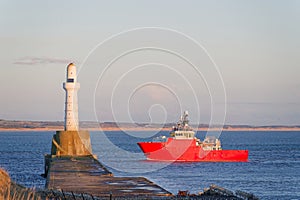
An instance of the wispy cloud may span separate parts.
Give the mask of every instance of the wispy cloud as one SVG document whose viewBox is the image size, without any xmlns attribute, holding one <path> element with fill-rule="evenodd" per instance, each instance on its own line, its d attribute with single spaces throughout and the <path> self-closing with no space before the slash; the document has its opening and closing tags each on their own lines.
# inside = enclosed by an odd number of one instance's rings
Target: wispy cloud
<svg viewBox="0 0 300 200">
<path fill-rule="evenodd" d="M 24 58 L 20 58 L 15 61 L 14 64 L 19 65 L 31 65 L 48 64 L 65 64 L 69 62 L 73 62 L 72 60 L 68 59 L 55 58 L 45 57 L 22 57 Z"/>
<path fill-rule="evenodd" d="M 263 105 L 261 106 L 267 105 L 265 106 L 270 105 L 276 105 L 274 106 L 278 105 L 276 106 L 283 105 L 300 105 L 300 103 L 298 102 L 227 102 L 228 105 L 242 105 L 240 106 L 247 105 Z"/>
</svg>

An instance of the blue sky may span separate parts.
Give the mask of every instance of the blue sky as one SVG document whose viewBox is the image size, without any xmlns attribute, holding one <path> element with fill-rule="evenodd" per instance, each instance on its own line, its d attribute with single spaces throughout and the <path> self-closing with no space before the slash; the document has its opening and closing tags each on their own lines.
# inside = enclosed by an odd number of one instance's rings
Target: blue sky
<svg viewBox="0 0 300 200">
<path fill-rule="evenodd" d="M 127 111 L 130 110 L 130 116 L 134 121 L 145 122 L 160 122 L 165 120 L 171 122 L 177 119 L 182 109 L 189 109 L 192 122 L 207 123 L 212 119 L 212 110 L 218 110 L 219 104 L 226 105 L 225 124 L 276 125 L 291 125 L 300 124 L 300 57 L 300 1 L 192 1 L 188 2 L 172 1 L 112 1 L 108 2 L 96 1 L 51 1 L 47 2 L 35 1 L 0 1 L 0 85 L 0 119 L 48 120 L 63 121 L 64 109 L 64 93 L 62 86 L 65 76 L 65 66 L 72 61 L 81 69 L 78 80 L 81 84 L 79 95 L 79 116 L 81 120 L 92 120 L 96 118 L 101 121 L 128 121 Z M 96 53 L 87 57 L 93 48 L 112 35 L 128 30 L 143 27 L 159 27 L 176 30 L 193 38 L 205 48 L 218 67 L 225 86 L 226 102 L 224 102 L 221 89 L 212 87 L 213 105 L 203 80 L 178 59 L 158 52 L 146 52 L 130 55 L 114 65 L 107 74 L 102 85 L 96 82 L 105 66 L 103 60 L 109 60 L 115 53 L 130 49 L 138 41 L 153 45 L 170 40 L 169 47 L 175 49 L 183 48 L 186 55 L 196 60 L 199 68 L 205 75 L 205 80 L 211 80 L 209 87 L 219 80 L 215 76 L 212 63 L 208 64 L 208 57 L 203 51 L 194 49 L 192 45 L 177 35 L 155 32 L 137 33 L 118 38 L 96 49 Z M 172 69 L 150 65 L 125 76 L 117 87 L 117 80 L 134 66 L 153 62 L 170 65 Z M 160 84 L 151 86 L 145 85 L 135 92 L 128 104 L 128 98 L 135 88 L 151 81 Z M 179 80 L 183 74 L 191 83 L 178 84 Z M 111 102 L 111 91 L 116 86 L 114 98 Z M 192 100 L 192 90 L 196 91 L 197 99 Z M 181 73 L 172 75 L 175 69 Z M 179 105 L 176 96 L 182 98 Z"/>
</svg>

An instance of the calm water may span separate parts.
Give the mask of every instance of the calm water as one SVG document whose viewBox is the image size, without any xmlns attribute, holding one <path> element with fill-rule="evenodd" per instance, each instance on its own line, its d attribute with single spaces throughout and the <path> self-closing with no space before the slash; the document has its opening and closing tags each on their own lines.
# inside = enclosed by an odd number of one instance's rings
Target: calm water
<svg viewBox="0 0 300 200">
<path fill-rule="evenodd" d="M 171 192 L 176 193 L 180 190 L 188 190 L 193 193 L 201 191 L 206 187 L 213 183 L 232 190 L 242 190 L 253 193 L 263 199 L 300 199 L 300 132 L 223 132 L 221 138 L 223 149 L 248 149 L 250 162 L 244 163 L 166 163 L 145 161 L 143 156 L 135 142 L 150 140 L 146 138 L 154 134 L 151 132 L 138 133 L 144 138 L 133 137 L 139 134 L 136 132 L 126 134 L 122 132 L 110 132 L 106 133 L 92 132 L 91 136 L 94 154 L 97 154 L 100 161 L 106 165 L 117 176 L 144 176 L 155 182 Z M 10 174 L 15 181 L 28 187 L 33 187 L 40 188 L 44 187 L 45 180 L 39 175 L 43 173 L 44 165 L 43 155 L 50 152 L 52 136 L 55 132 L 0 132 L 0 167 L 5 168 Z M 201 132 L 196 134 L 200 139 L 204 138 L 205 133 Z M 155 135 L 167 135 L 167 132 L 162 132 Z"/>
</svg>

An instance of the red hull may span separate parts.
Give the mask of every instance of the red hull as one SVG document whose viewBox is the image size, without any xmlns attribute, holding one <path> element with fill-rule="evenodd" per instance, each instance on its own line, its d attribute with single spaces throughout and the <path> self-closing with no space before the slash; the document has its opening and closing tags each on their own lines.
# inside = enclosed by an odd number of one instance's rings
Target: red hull
<svg viewBox="0 0 300 200">
<path fill-rule="evenodd" d="M 177 161 L 200 162 L 244 162 L 248 161 L 248 150 L 205 150 L 200 146 L 197 145 L 197 141 L 194 139 L 178 139 L 168 138 L 167 142 L 139 142 L 138 144 L 144 153 L 148 160 L 169 161 Z"/>
</svg>

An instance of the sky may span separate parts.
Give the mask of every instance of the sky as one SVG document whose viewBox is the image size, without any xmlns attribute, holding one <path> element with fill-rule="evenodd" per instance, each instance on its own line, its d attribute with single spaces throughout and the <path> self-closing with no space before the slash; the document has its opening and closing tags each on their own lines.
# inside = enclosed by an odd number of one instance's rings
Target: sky
<svg viewBox="0 0 300 200">
<path fill-rule="evenodd" d="M 78 94 L 79 102 L 79 118 L 83 121 L 106 121 L 162 123 L 176 121 L 184 109 L 189 111 L 191 122 L 200 124 L 213 123 L 260 125 L 300 125 L 300 25 L 300 1 L 187 1 L 46 1 L 26 1 L 0 0 L 0 119 L 19 120 L 39 120 L 62 121 L 64 117 L 64 103 L 65 93 L 61 86 L 65 80 L 66 66 L 73 61 L 78 69 L 78 81 L 82 84 Z"/>
</svg>

